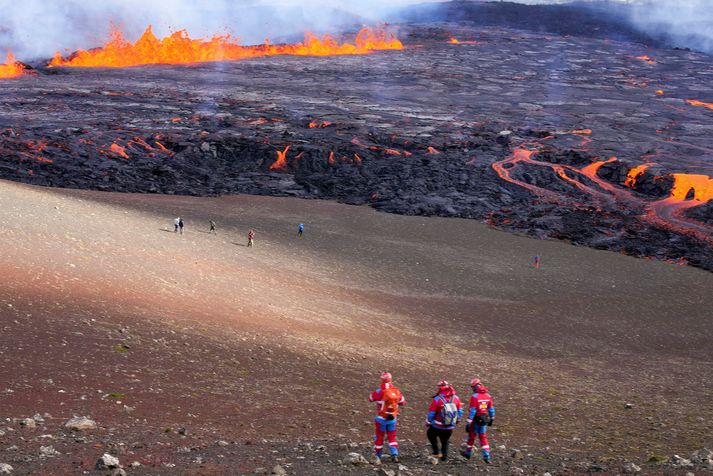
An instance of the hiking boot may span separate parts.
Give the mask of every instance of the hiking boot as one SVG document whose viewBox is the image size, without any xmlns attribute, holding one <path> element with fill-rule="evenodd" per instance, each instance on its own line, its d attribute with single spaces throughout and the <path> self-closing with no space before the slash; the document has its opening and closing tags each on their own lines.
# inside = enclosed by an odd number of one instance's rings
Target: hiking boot
<svg viewBox="0 0 713 476">
<path fill-rule="evenodd" d="M 465 459 L 470 460 L 472 457 L 472 452 L 466 451 L 462 451 L 461 454 Z"/>
<path fill-rule="evenodd" d="M 444 456 L 440 453 L 438 453 L 433 455 L 434 458 L 439 460 Z"/>
<path fill-rule="evenodd" d="M 394 463 L 399 463 L 399 455 L 395 454 L 396 455 L 391 455 L 391 461 Z"/>
<path fill-rule="evenodd" d="M 484 458 L 483 460 L 486 465 L 490 465 L 491 463 L 491 462 L 490 458 Z"/>
</svg>

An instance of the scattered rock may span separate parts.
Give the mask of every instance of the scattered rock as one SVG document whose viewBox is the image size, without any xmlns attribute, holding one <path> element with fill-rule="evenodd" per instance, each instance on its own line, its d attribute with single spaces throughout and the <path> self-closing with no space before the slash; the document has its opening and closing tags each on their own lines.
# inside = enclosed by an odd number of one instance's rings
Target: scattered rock
<svg viewBox="0 0 713 476">
<path fill-rule="evenodd" d="M 11 474 L 14 468 L 10 465 L 5 463 L 0 463 L 0 474 Z"/>
<path fill-rule="evenodd" d="M 129 466 L 133 468 L 137 468 L 141 466 L 141 463 L 137 461 L 133 461 Z"/>
<path fill-rule="evenodd" d="M 95 469 L 98 470 L 104 470 L 109 469 L 120 468 L 120 464 L 119 459 L 107 453 L 106 453 L 96 462 Z"/>
<path fill-rule="evenodd" d="M 435 466 L 436 465 L 439 463 L 439 459 L 434 457 L 435 456 L 429 456 L 428 459 L 428 461 L 430 464 Z"/>
<path fill-rule="evenodd" d="M 52 446 L 41 446 L 40 449 L 40 455 L 43 457 L 53 457 L 61 454 Z"/>
<path fill-rule="evenodd" d="M 691 465 L 691 460 L 686 459 L 681 457 L 681 456 L 674 454 L 669 460 L 673 465 L 678 466 L 684 467 L 690 465 Z"/>
<path fill-rule="evenodd" d="M 511 456 L 513 459 L 517 460 L 521 460 L 525 457 L 524 456 L 523 452 L 517 449 L 516 449 L 512 451 Z"/>
<path fill-rule="evenodd" d="M 596 463 L 592 463 L 589 467 L 589 472 L 601 472 L 606 470 L 606 469 L 602 464 Z"/>
<path fill-rule="evenodd" d="M 627 462 L 622 465 L 622 469 L 623 473 L 628 474 L 635 474 L 641 472 L 641 467 L 640 467 L 635 464 L 631 462 Z"/>
<path fill-rule="evenodd" d="M 96 422 L 87 417 L 84 416 L 80 417 L 75 417 L 69 420 L 65 424 L 65 428 L 76 431 L 93 430 L 97 428 Z"/>
<path fill-rule="evenodd" d="M 27 428 L 33 429 L 36 428 L 36 422 L 34 419 L 30 418 L 26 418 L 19 421 L 20 425 L 21 426 Z"/>
<path fill-rule="evenodd" d="M 268 470 L 265 468 L 259 467 L 254 470 L 253 474 L 258 475 L 266 475 L 268 474 Z"/>
<path fill-rule="evenodd" d="M 521 475 L 525 473 L 526 472 L 522 469 L 517 467 L 514 467 L 510 469 L 511 474 L 517 475 Z"/>
<path fill-rule="evenodd" d="M 38 413 L 39 414 L 35 414 L 32 418 L 36 423 L 41 424 L 45 421 L 43 417 Z"/>
<path fill-rule="evenodd" d="M 125 470 L 120 468 L 115 468 L 111 471 L 110 476 L 128 476 Z"/>
<path fill-rule="evenodd" d="M 286 470 L 281 466 L 277 465 L 273 467 L 271 474 L 274 475 L 281 476 L 285 476 L 288 474 Z"/>
<path fill-rule="evenodd" d="M 219 446 L 224 447 L 230 446 L 228 442 L 223 440 L 220 440 L 215 443 Z"/>
<path fill-rule="evenodd" d="M 350 453 L 344 458 L 343 463 L 346 464 L 350 464 L 356 466 L 368 466 L 369 462 L 364 456 L 358 453 Z"/>
<path fill-rule="evenodd" d="M 710 464 L 713 460 L 713 451 L 707 448 L 702 448 L 695 452 L 691 455 L 690 459 L 693 463 L 700 464 Z"/>
<path fill-rule="evenodd" d="M 396 471 L 390 469 L 384 468 L 380 468 L 377 473 L 378 475 L 389 476 L 396 476 Z"/>
<path fill-rule="evenodd" d="M 626 409 L 631 409 L 635 406 L 631 403 L 626 403 L 625 406 Z"/>
</svg>

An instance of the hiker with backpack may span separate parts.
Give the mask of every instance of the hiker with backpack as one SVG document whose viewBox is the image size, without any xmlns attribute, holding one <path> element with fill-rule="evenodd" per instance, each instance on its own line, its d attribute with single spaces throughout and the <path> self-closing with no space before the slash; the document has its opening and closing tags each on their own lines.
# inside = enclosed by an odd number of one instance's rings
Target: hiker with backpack
<svg viewBox="0 0 713 476">
<path fill-rule="evenodd" d="M 375 418 L 375 426 L 374 449 L 376 458 L 381 459 L 383 452 L 384 435 L 388 438 L 388 443 L 392 461 L 397 462 L 399 457 L 398 443 L 396 435 L 396 428 L 398 420 L 399 407 L 405 405 L 405 400 L 403 395 L 400 390 L 393 385 L 392 376 L 389 372 L 383 372 L 380 377 L 381 382 L 380 387 L 370 394 L 369 401 L 377 403 L 377 414 Z"/>
<path fill-rule="evenodd" d="M 467 420 L 466 431 L 468 438 L 466 444 L 466 450 L 462 455 L 467 459 L 472 458 L 475 439 L 477 434 L 479 438 L 483 459 L 486 464 L 490 464 L 490 449 L 486 434 L 488 426 L 492 426 L 493 421 L 495 417 L 495 409 L 493 405 L 493 400 L 488 390 L 477 377 L 471 380 L 471 386 L 473 393 L 470 400 L 469 409 L 469 415 Z"/>
<path fill-rule="evenodd" d="M 253 247 L 255 234 L 254 230 L 250 229 L 248 233 L 248 242 L 247 247 Z"/>
<path fill-rule="evenodd" d="M 449 442 L 451 435 L 463 413 L 459 397 L 456 395 L 454 387 L 445 380 L 438 381 L 438 392 L 433 398 L 429 407 L 427 418 L 427 436 L 431 444 L 434 458 L 439 459 L 443 462 L 447 462 Z"/>
<path fill-rule="evenodd" d="M 299 223 L 298 228 L 298 235 L 296 235 L 300 238 L 302 238 L 304 231 L 305 226 L 303 223 Z"/>
</svg>

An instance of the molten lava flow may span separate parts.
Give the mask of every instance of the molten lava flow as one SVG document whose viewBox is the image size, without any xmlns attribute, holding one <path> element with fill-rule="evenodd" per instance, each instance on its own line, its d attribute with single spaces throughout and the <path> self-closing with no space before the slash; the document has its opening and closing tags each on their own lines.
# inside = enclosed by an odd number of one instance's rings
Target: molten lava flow
<svg viewBox="0 0 713 476">
<path fill-rule="evenodd" d="M 692 200 L 704 203 L 713 199 L 713 179 L 705 175 L 689 174 L 682 174 L 673 174 L 674 180 L 674 185 L 671 192 L 671 197 L 678 200 L 686 200 L 692 189 L 694 190 Z"/>
<path fill-rule="evenodd" d="M 286 157 L 289 150 L 291 146 L 287 146 L 283 151 L 277 151 L 277 159 L 269 168 L 270 171 L 287 171 L 287 161 Z"/>
<path fill-rule="evenodd" d="M 11 78 L 22 76 L 25 72 L 23 65 L 17 62 L 12 52 L 8 51 L 6 60 L 6 64 L 0 64 L 0 79 Z"/>
<path fill-rule="evenodd" d="M 79 51 L 70 58 L 65 59 L 57 52 L 49 66 L 96 67 L 126 67 L 150 64 L 182 64 L 217 61 L 237 60 L 261 56 L 278 55 L 305 55 L 316 56 L 364 54 L 379 50 L 402 50 L 404 45 L 394 36 L 383 30 L 363 29 L 358 33 L 353 43 L 339 43 L 329 35 L 319 38 L 310 33 L 306 33 L 304 42 L 296 44 L 273 45 L 266 41 L 265 45 L 243 46 L 229 35 L 215 36 L 208 40 L 190 38 L 185 30 L 180 30 L 162 39 L 156 38 L 150 25 L 136 43 L 129 43 L 124 37 L 123 33 L 115 29 L 111 32 L 109 41 L 101 48 L 89 51 Z"/>
<path fill-rule="evenodd" d="M 665 93 L 665 91 L 661 89 L 658 89 L 656 92 L 657 95 L 664 95 Z"/>
<path fill-rule="evenodd" d="M 625 181 L 625 186 L 631 188 L 635 188 L 637 178 L 645 172 L 652 164 L 643 164 L 630 169 L 627 175 L 627 179 Z"/>
<path fill-rule="evenodd" d="M 129 156 L 126 152 L 126 151 L 125 147 L 123 147 L 115 143 L 113 143 L 109 148 L 110 151 L 124 158 L 128 159 L 130 157 Z"/>
<path fill-rule="evenodd" d="M 335 161 L 334 152 L 332 151 L 331 150 L 328 159 L 328 164 L 331 166 L 335 165 Z"/>
<path fill-rule="evenodd" d="M 554 197 L 558 194 L 545 189 L 516 179 L 512 177 L 510 172 L 515 165 L 521 162 L 529 163 L 533 163 L 532 156 L 537 152 L 524 149 L 516 149 L 511 157 L 502 161 L 495 162 L 491 165 L 493 169 L 503 180 L 520 186 L 529 190 L 539 197 Z M 510 167 L 504 167 L 507 163 Z"/>
<path fill-rule="evenodd" d="M 431 146 L 430 145 L 427 149 L 427 153 L 433 155 L 437 155 L 441 153 L 440 151 L 435 148 Z"/>
<path fill-rule="evenodd" d="M 687 103 L 694 106 L 703 107 L 713 110 L 713 103 L 708 103 L 696 100 L 686 100 L 686 104 Z"/>
<path fill-rule="evenodd" d="M 457 39 L 452 37 L 452 38 L 449 39 L 449 43 L 452 44 L 460 44 L 460 41 Z"/>
<path fill-rule="evenodd" d="M 451 38 L 450 38 L 448 42 L 449 44 L 458 45 L 463 45 L 461 44 L 470 45 L 475 45 L 480 43 L 477 41 L 462 41 L 453 37 Z"/>
<path fill-rule="evenodd" d="M 643 61 L 650 65 L 652 65 L 656 64 L 656 61 L 646 55 L 641 55 L 643 56 L 638 56 L 635 58 Z"/>
<path fill-rule="evenodd" d="M 328 121 L 313 121 L 309 123 L 309 128 L 326 128 L 332 125 L 332 122 Z"/>
</svg>

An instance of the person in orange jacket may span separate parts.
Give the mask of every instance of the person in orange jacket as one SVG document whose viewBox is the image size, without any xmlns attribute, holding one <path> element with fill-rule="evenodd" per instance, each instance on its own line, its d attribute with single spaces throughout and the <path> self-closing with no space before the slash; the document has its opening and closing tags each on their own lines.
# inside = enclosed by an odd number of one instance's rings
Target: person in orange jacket
<svg viewBox="0 0 713 476">
<path fill-rule="evenodd" d="M 375 425 L 374 450 L 377 458 L 381 459 L 383 452 L 384 437 L 387 436 L 392 461 L 399 462 L 399 451 L 396 431 L 398 419 L 399 407 L 404 406 L 406 402 L 404 397 L 400 390 L 393 385 L 392 376 L 389 372 L 385 372 L 380 375 L 381 382 L 380 387 L 370 394 L 369 401 L 377 403 L 377 413 L 374 421 Z"/>
<path fill-rule="evenodd" d="M 476 434 L 479 438 L 483 459 L 486 463 L 490 463 L 490 447 L 487 438 L 487 428 L 492 425 L 495 415 L 495 410 L 492 397 L 487 389 L 477 377 L 471 380 L 471 386 L 473 393 L 470 400 L 469 409 L 469 415 L 467 421 L 466 430 L 468 437 L 466 444 L 466 450 L 462 455 L 468 459 L 472 458 L 473 450 Z"/>
</svg>

